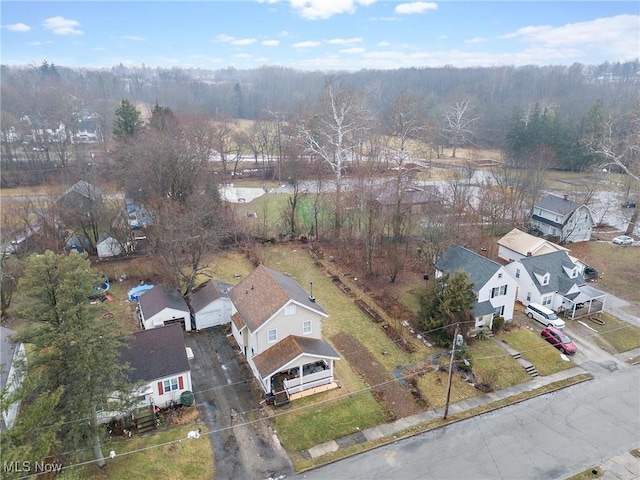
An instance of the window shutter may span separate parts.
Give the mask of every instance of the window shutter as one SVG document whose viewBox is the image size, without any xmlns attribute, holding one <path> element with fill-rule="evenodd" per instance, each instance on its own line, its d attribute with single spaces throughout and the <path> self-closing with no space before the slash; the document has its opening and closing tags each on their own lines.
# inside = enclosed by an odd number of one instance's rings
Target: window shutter
<svg viewBox="0 0 640 480">
<path fill-rule="evenodd" d="M 162 395 L 163 393 L 163 382 L 161 381 L 158 382 L 158 386 L 159 394 Z"/>
<path fill-rule="evenodd" d="M 179 389 L 182 390 L 184 387 L 183 382 L 183 378 L 184 377 L 180 376 L 178 378 Z"/>
</svg>

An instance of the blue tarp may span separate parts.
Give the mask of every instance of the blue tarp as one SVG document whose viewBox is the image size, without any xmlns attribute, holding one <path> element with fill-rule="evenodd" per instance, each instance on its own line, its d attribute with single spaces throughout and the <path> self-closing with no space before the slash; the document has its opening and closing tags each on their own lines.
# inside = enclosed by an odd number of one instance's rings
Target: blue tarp
<svg viewBox="0 0 640 480">
<path fill-rule="evenodd" d="M 140 295 L 146 291 L 149 290 L 155 286 L 153 285 L 143 284 L 138 286 L 137 286 L 128 291 L 128 295 L 129 299 L 133 301 L 137 301 L 138 300 Z"/>
</svg>

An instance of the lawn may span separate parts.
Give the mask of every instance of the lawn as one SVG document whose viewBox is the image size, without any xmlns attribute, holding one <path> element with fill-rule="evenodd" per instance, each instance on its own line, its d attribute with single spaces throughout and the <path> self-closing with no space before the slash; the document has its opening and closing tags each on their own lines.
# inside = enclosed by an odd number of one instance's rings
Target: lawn
<svg viewBox="0 0 640 480">
<path fill-rule="evenodd" d="M 108 479 L 137 478 L 160 478 L 169 480 L 192 479 L 208 479 L 215 478 L 215 471 L 212 460 L 213 453 L 205 425 L 201 423 L 196 423 L 162 431 L 146 436 L 137 436 L 124 440 L 120 439 L 108 441 L 103 444 L 103 450 L 106 454 L 112 450 L 116 452 L 116 457 L 112 459 L 107 459 L 107 465 L 101 469 L 94 465 L 87 466 L 78 471 L 78 478 L 101 478 Z M 198 428 L 202 431 L 199 439 L 187 439 L 187 432 Z"/>
<path fill-rule="evenodd" d="M 602 312 L 598 317 L 605 321 L 605 325 L 599 325 L 586 319 L 581 320 L 599 333 L 593 335 L 593 340 L 601 346 L 604 350 L 609 350 L 607 343 L 616 350 L 609 353 L 622 353 L 640 347 L 640 329 L 636 327 L 621 321 L 611 315 Z M 606 342 L 599 341 L 601 336 Z"/>
<path fill-rule="evenodd" d="M 530 380 L 531 378 L 520 364 L 508 354 L 505 350 L 490 339 L 485 340 L 477 340 L 468 350 L 472 357 L 473 361 L 473 370 L 479 383 L 486 383 L 491 386 L 493 390 L 500 390 Z"/>
<path fill-rule="evenodd" d="M 523 359 L 528 361 L 535 366 L 540 375 L 546 376 L 574 366 L 573 362 L 568 362 L 562 359 L 558 350 L 542 338 L 535 332 L 526 328 L 521 327 L 499 333 L 498 338 L 513 348 L 521 353 Z"/>
</svg>

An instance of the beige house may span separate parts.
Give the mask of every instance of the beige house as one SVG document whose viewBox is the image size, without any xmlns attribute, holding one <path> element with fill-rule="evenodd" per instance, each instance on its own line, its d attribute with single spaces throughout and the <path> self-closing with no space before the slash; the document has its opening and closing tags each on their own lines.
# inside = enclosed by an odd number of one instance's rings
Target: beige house
<svg viewBox="0 0 640 480">
<path fill-rule="evenodd" d="M 234 337 L 265 394 L 277 404 L 289 402 L 290 395 L 321 387 L 325 389 L 335 386 L 334 377 L 334 361 L 339 360 L 338 354 L 322 337 L 322 320 L 329 315 L 316 301 L 314 297 L 308 293 L 291 277 L 261 265 L 228 292 L 233 305 L 232 332 Z"/>
</svg>

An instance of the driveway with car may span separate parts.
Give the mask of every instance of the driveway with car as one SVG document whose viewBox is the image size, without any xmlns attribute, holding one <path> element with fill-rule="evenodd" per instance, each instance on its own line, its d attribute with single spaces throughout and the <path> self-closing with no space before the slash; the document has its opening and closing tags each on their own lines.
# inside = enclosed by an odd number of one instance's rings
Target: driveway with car
<svg viewBox="0 0 640 480">
<path fill-rule="evenodd" d="M 230 343 L 226 326 L 211 328 L 187 335 L 187 346 L 192 349 L 195 358 L 190 360 L 196 405 L 209 431 L 209 436 L 214 453 L 216 479 L 254 479 L 259 480 L 291 475 L 294 471 L 288 456 L 280 444 L 267 418 L 253 377 L 247 365 Z"/>
</svg>

